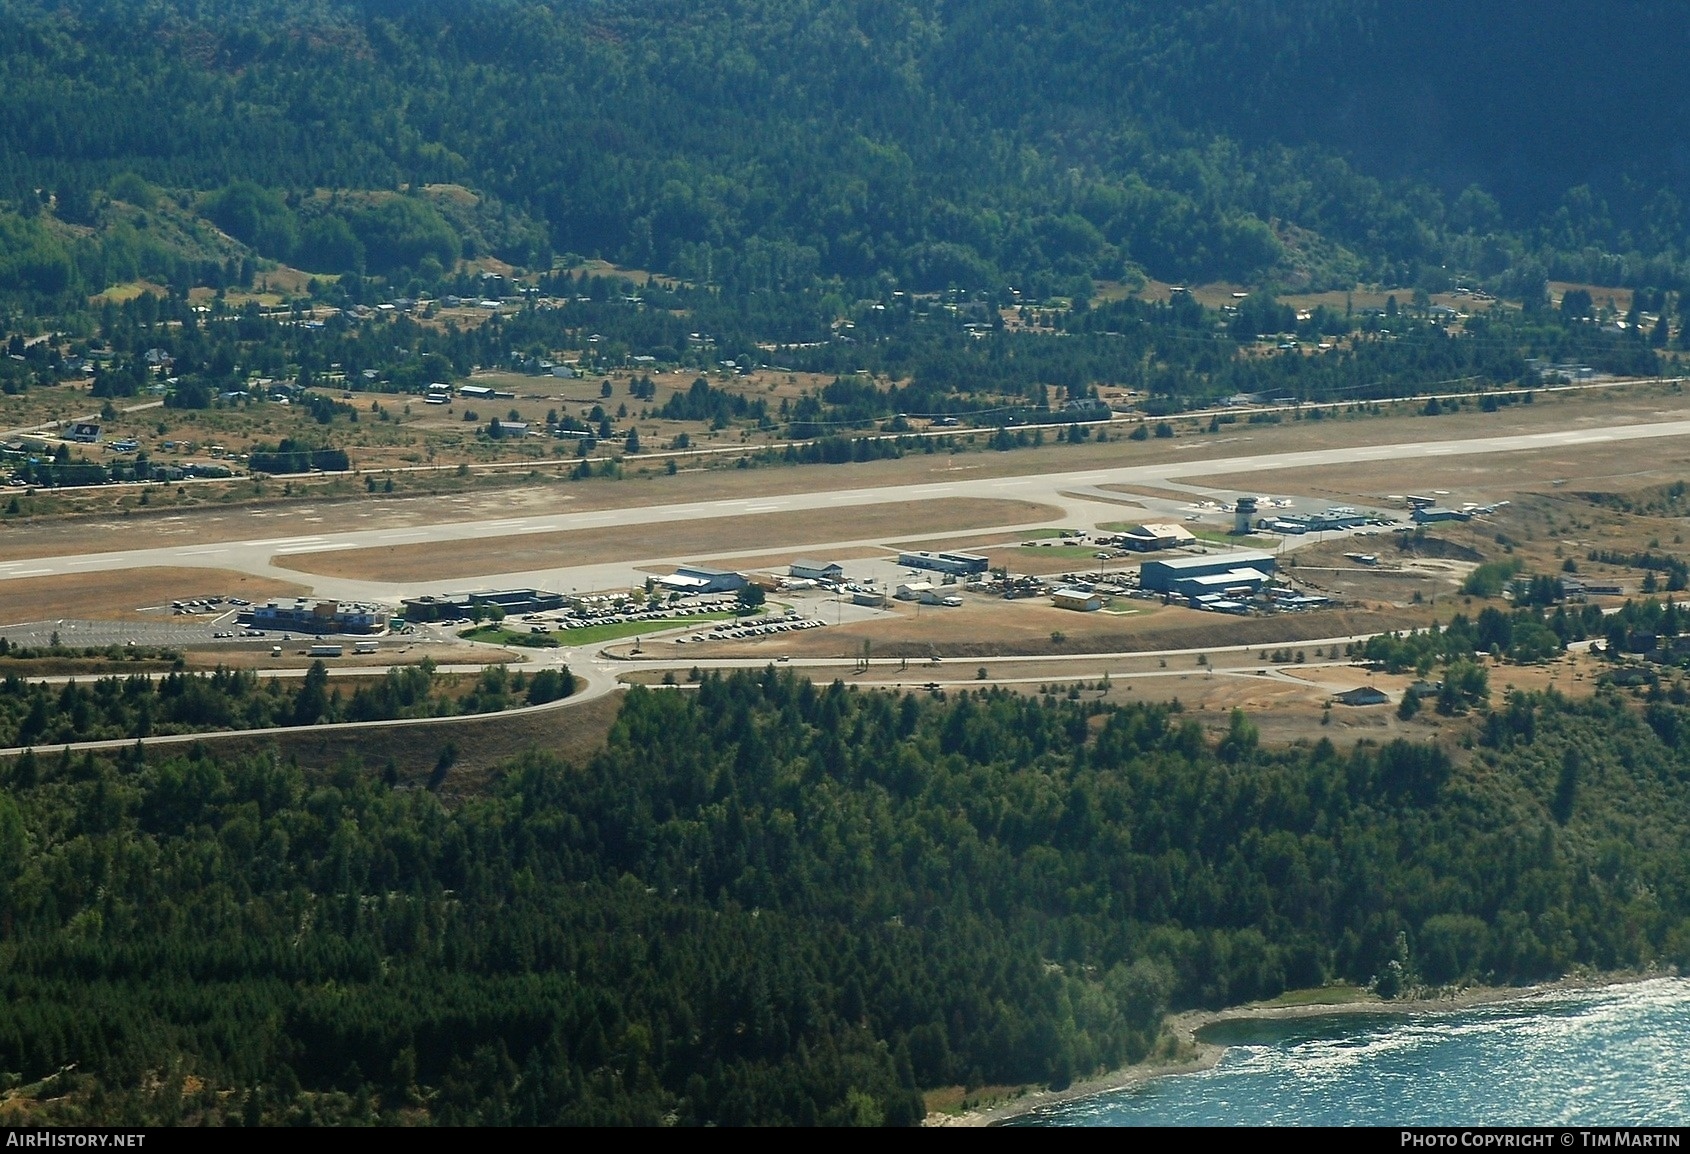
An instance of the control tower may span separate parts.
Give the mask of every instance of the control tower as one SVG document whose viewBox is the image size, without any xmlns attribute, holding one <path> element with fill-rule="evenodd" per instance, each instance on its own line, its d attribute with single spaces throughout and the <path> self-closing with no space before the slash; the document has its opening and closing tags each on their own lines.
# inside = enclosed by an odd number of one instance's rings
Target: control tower
<svg viewBox="0 0 1690 1154">
<path fill-rule="evenodd" d="M 1252 527 L 1252 521 L 1257 511 L 1257 498 L 1249 496 L 1238 498 L 1235 508 L 1235 517 L 1233 533 L 1240 536 L 1248 535 Z"/>
</svg>

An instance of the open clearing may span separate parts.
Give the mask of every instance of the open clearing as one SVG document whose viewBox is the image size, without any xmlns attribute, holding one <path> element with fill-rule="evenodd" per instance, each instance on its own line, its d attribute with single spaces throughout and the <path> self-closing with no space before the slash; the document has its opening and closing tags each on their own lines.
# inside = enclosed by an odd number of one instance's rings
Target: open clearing
<svg viewBox="0 0 1690 1154">
<path fill-rule="evenodd" d="M 1527 493 L 1586 488 L 1621 491 L 1653 485 L 1683 477 L 1690 471 L 1690 442 L 1664 438 L 1641 445 L 1624 442 L 1592 442 L 1545 449 L 1469 456 L 1452 455 L 1443 461 L 1382 462 L 1289 469 L 1273 474 L 1221 474 L 1201 478 L 1202 485 L 1251 493 L 1294 491 L 1311 496 L 1396 504 L 1390 497 L 1415 494 L 1436 496 L 1439 503 L 1459 508 L 1464 501 L 1486 504 Z"/>
<path fill-rule="evenodd" d="M 1246 644 L 1276 646 L 1302 638 L 1341 636 L 1412 627 L 1430 620 L 1428 612 L 1382 612 L 1331 610 L 1272 617 L 1238 618 L 1163 605 L 1153 600 L 1117 600 L 1115 612 L 1080 613 L 1056 608 L 1045 598 L 1006 600 L 968 596 L 960 608 L 900 604 L 872 620 L 751 640 L 678 646 L 663 640 L 646 643 L 646 657 L 671 661 L 693 656 L 720 658 L 854 658 L 869 641 L 873 657 L 908 658 L 912 663 L 936 656 L 952 658 L 1023 657 L 1068 653 L 1091 653 Z"/>
<path fill-rule="evenodd" d="M 966 529 L 984 526 L 1025 524 L 1060 516 L 1054 507 L 1025 501 L 959 498 L 829 511 L 823 516 L 811 511 L 703 519 L 658 526 L 611 527 L 498 538 L 497 544 L 475 541 L 407 545 L 319 554 L 301 553 L 278 559 L 279 566 L 324 576 L 390 582 L 468 578 L 494 571 L 509 572 L 766 547 L 770 541 L 788 541 L 795 550 L 809 544 L 900 536 L 912 527 Z"/>
<path fill-rule="evenodd" d="M 137 609 L 164 607 L 167 620 L 171 601 L 218 596 L 238 596 L 254 602 L 282 596 L 306 596 L 310 590 L 303 586 L 227 570 L 191 568 L 146 568 L 124 571 L 110 571 L 10 580 L 0 586 L 0 616 L 9 624 L 70 617 L 95 620 L 133 620 Z"/>
<path fill-rule="evenodd" d="M 1132 443 L 1115 428 L 1110 441 L 999 452 L 981 451 L 989 432 L 957 430 L 958 451 L 910 449 L 900 458 L 858 464 L 735 468 L 736 453 L 681 459 L 678 474 L 666 476 L 661 458 L 627 458 L 624 480 L 565 481 L 556 475 L 573 460 L 535 461 L 535 473 L 520 478 L 456 477 L 449 455 L 414 473 L 397 473 L 400 490 L 391 495 L 367 494 L 356 478 L 308 476 L 276 478 L 256 487 L 250 480 L 146 488 L 153 504 L 141 508 L 142 486 L 105 486 L 24 497 L 26 515 L 35 506 L 73 514 L 69 519 L 9 517 L 0 536 L 0 560 L 165 545 L 183 540 L 228 541 L 374 525 L 390 527 L 536 512 L 577 511 L 939 481 L 1021 476 L 1104 466 L 1140 466 L 1260 453 L 1573 430 L 1581 427 L 1680 419 L 1690 414 L 1681 386 L 1667 383 L 1538 393 L 1536 403 L 1483 414 L 1472 400 L 1461 411 L 1423 417 L 1414 403 L 1386 404 L 1317 421 L 1276 414 L 1281 424 L 1228 423 L 1215 434 L 1201 433 L 1206 421 L 1169 417 L 1178 436 Z M 53 405 L 31 393 L 30 404 L 40 409 L 17 420 L 87 411 L 86 395 Z M 1649 450 L 1631 450 L 1641 460 L 1671 451 L 1667 442 L 1651 441 Z M 1241 487 L 1251 493 L 1272 482 L 1255 473 Z M 223 433 L 195 425 L 194 437 L 208 441 Z M 1595 444 L 1563 450 L 1581 461 Z M 155 412 L 134 414 L 135 420 L 159 419 Z M 258 430 L 272 439 L 285 429 Z M 360 430 L 373 430 L 379 422 L 363 421 Z"/>
<path fill-rule="evenodd" d="M 454 755 L 451 771 L 439 792 L 449 800 L 483 791 L 497 768 L 524 755 L 541 752 L 578 765 L 603 748 L 622 701 L 619 695 L 611 694 L 573 706 L 515 714 L 492 714 L 445 724 L 397 725 L 375 731 L 359 729 L 331 730 L 302 729 L 295 733 L 246 738 L 232 737 L 218 739 L 217 751 L 234 755 L 275 749 L 281 757 L 311 768 L 333 768 L 347 763 L 380 770 L 391 760 L 402 784 L 419 787 L 426 783 L 448 746 Z"/>
</svg>

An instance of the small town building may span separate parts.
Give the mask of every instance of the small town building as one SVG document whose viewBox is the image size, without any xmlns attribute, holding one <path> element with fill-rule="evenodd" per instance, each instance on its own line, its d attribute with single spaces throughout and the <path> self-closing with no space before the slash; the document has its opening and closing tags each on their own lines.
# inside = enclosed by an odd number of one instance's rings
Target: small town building
<svg viewBox="0 0 1690 1154">
<path fill-rule="evenodd" d="M 667 590 L 688 593 L 702 593 L 735 592 L 749 584 L 748 579 L 741 573 L 693 565 L 684 565 L 679 567 L 669 576 L 658 578 L 657 583 Z"/>
<path fill-rule="evenodd" d="M 1058 608 L 1076 611 L 1087 612 L 1101 610 L 1104 598 L 1096 592 L 1071 588 L 1059 588 L 1052 593 L 1053 603 Z"/>
<path fill-rule="evenodd" d="M 1140 552 L 1157 551 L 1194 545 L 1197 539 L 1190 531 L 1179 525 L 1168 523 L 1145 523 L 1116 536 L 1113 543 L 1124 548 Z"/>
<path fill-rule="evenodd" d="M 844 570 L 840 564 L 806 559 L 799 559 L 792 562 L 789 567 L 789 575 L 794 578 L 816 581 L 838 582 L 844 580 Z"/>
<path fill-rule="evenodd" d="M 1472 514 L 1468 511 L 1434 506 L 1420 506 L 1413 509 L 1411 516 L 1416 523 L 1423 524 L 1443 522 L 1465 522 L 1471 519 Z"/>
<path fill-rule="evenodd" d="M 983 556 L 960 552 L 929 553 L 923 550 L 899 553 L 899 564 L 908 568 L 935 571 L 956 576 L 967 576 L 987 572 L 990 564 L 989 559 Z"/>
</svg>

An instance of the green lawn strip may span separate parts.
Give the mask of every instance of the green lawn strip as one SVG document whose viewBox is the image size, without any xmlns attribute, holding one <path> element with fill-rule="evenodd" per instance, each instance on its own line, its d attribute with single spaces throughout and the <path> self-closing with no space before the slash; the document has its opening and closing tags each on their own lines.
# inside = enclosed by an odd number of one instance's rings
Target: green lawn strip
<svg viewBox="0 0 1690 1154">
<path fill-rule="evenodd" d="M 459 636 L 469 640 L 520 647 L 553 647 L 562 643 L 573 646 L 592 644 L 647 633 L 732 619 L 735 615 L 726 611 L 659 620 L 619 622 L 544 633 L 519 632 L 497 625 L 485 625 L 461 632 Z"/>
<path fill-rule="evenodd" d="M 550 635 L 565 644 L 573 646 L 591 644 L 674 628 L 705 624 L 731 619 L 736 615 L 725 612 L 720 612 L 654 621 L 633 621 L 607 624 L 560 631 Z"/>
<path fill-rule="evenodd" d="M 1321 987 L 1288 991 L 1261 1004 L 1268 1006 L 1343 1005 L 1371 999 L 1369 992 L 1363 988 L 1347 985 L 1332 985 Z"/>
<path fill-rule="evenodd" d="M 483 625 L 458 633 L 461 638 L 485 643 L 508 646 L 538 648 L 555 646 L 556 642 L 550 633 L 535 634 L 531 632 L 519 632 L 496 625 Z"/>
</svg>

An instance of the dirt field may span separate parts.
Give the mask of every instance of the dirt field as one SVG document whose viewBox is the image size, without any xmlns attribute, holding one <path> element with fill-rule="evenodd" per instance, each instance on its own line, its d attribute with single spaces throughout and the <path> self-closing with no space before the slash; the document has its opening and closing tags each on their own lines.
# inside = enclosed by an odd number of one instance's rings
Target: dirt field
<svg viewBox="0 0 1690 1154">
<path fill-rule="evenodd" d="M 802 658 L 856 658 L 867 640 L 873 657 L 906 658 L 913 664 L 934 657 L 966 659 L 1189 648 L 1243 644 L 1273 646 L 1305 639 L 1409 628 L 1432 620 L 1430 609 L 1373 612 L 1334 610 L 1258 618 L 1233 618 L 1140 600 L 1125 601 L 1122 614 L 1107 612 L 1080 613 L 1058 609 L 1041 597 L 1010 601 L 966 596 L 962 608 L 937 607 L 898 603 L 884 616 L 868 621 L 752 640 L 675 646 L 670 642 L 647 643 L 645 656 L 673 661 L 683 654 L 703 657 Z M 615 652 L 631 651 L 632 642 Z"/>
<path fill-rule="evenodd" d="M 981 661 L 995 686 L 1031 696 L 1049 692 L 1068 697 L 1075 685 L 1084 700 L 1176 702 L 1216 738 L 1228 728 L 1232 709 L 1243 709 L 1269 743 L 1312 742 L 1324 737 L 1342 749 L 1363 740 L 1382 742 L 1399 736 L 1417 740 L 1442 737 L 1462 744 L 1476 722 L 1472 716 L 1444 718 L 1427 708 L 1409 722 L 1397 719 L 1395 702 L 1414 676 L 1377 673 L 1346 662 L 1331 664 L 1333 654 L 1305 648 L 1308 663 L 1273 663 L 1250 653 L 1217 655 L 1209 667 L 1197 666 L 1192 658 L 1099 658 L 1096 662 L 998 658 Z M 844 668 L 807 671 L 817 681 L 841 680 L 854 687 L 917 691 L 936 683 L 953 692 L 975 685 L 976 661 L 910 662 L 907 667 L 878 661 L 865 673 Z M 1493 666 L 1490 671 L 1493 703 L 1500 704 L 1510 689 L 1539 690 L 1550 687 L 1571 697 L 1591 694 L 1601 663 L 1586 656 L 1570 656 L 1542 667 Z M 1391 704 L 1355 707 L 1332 702 L 1333 694 L 1363 685 L 1374 685 L 1392 696 Z M 626 673 L 625 680 L 654 683 L 662 679 L 657 670 Z"/>
<path fill-rule="evenodd" d="M 806 543 L 897 536 L 912 524 L 963 529 L 987 525 L 1031 523 L 1059 515 L 1055 508 L 1031 502 L 967 498 L 814 512 L 808 511 L 682 521 L 663 526 L 625 526 L 501 538 L 496 548 L 499 571 L 516 572 L 566 564 L 579 565 L 750 548 L 776 540 L 791 541 L 795 557 Z M 320 554 L 302 553 L 278 559 L 278 565 L 319 575 L 377 581 L 434 580 L 476 576 L 488 572 L 490 547 L 486 543 L 472 541 L 411 545 Z"/>
<path fill-rule="evenodd" d="M 16 579 L 0 582 L 0 617 L 7 623 L 19 623 L 66 617 L 100 620 L 133 620 L 138 609 L 162 606 L 168 608 L 173 600 L 196 599 L 214 595 L 237 596 L 254 601 L 283 596 L 301 596 L 309 593 L 305 587 L 230 571 L 193 568 L 147 568 L 127 571 L 94 572 L 60 576 Z"/>
<path fill-rule="evenodd" d="M 1461 584 L 1478 562 L 1471 560 L 1425 556 L 1400 551 L 1395 535 L 1377 538 L 1344 538 L 1302 547 L 1285 556 L 1282 571 L 1310 591 L 1379 608 L 1406 609 L 1415 604 L 1428 603 L 1457 594 Z M 1346 553 L 1365 552 L 1378 558 L 1377 565 L 1369 566 L 1350 559 Z"/>
<path fill-rule="evenodd" d="M 1552 493 L 1561 489 L 1597 489 L 1621 492 L 1690 476 L 1690 444 L 1681 439 L 1663 439 L 1642 444 L 1625 442 L 1585 444 L 1552 449 L 1471 456 L 1453 456 L 1435 461 L 1381 462 L 1287 470 L 1273 474 L 1223 474 L 1195 479 L 1191 482 L 1246 492 L 1293 491 L 1311 496 L 1358 499 L 1402 507 L 1400 497 L 1412 494 L 1436 496 L 1440 503 L 1459 508 L 1464 501 L 1485 504 L 1516 498 L 1523 493 Z"/>
</svg>

